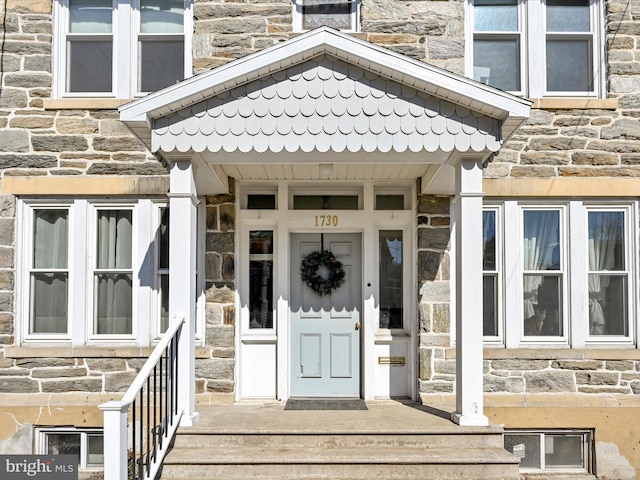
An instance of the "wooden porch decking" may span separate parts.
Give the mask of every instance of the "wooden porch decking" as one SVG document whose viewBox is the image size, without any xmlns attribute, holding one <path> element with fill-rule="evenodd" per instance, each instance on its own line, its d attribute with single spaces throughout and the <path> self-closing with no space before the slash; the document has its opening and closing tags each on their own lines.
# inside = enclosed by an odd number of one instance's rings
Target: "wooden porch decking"
<svg viewBox="0 0 640 480">
<path fill-rule="evenodd" d="M 519 480 L 518 459 L 503 449 L 502 428 L 497 426 L 481 427 L 461 427 L 449 420 L 450 412 L 439 411 L 413 403 L 389 402 L 367 402 L 368 410 L 285 410 L 282 403 L 240 404 L 225 406 L 197 406 L 201 420 L 194 426 L 180 428 L 173 448 L 167 457 L 161 478 L 167 480 L 192 478 L 225 480 L 236 479 L 337 479 L 360 480 L 372 478 L 387 479 L 492 479 Z"/>
</svg>

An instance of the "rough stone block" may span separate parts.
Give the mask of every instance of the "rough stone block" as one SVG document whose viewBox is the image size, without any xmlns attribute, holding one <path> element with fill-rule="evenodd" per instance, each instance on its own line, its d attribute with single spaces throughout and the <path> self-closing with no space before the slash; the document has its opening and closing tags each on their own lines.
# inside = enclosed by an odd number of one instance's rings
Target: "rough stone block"
<svg viewBox="0 0 640 480">
<path fill-rule="evenodd" d="M 74 135 L 32 135 L 31 142 L 35 151 L 48 151 L 52 152 L 73 151 L 83 151 L 88 149 L 88 143 L 85 137 Z"/>
<path fill-rule="evenodd" d="M 225 253 L 223 252 L 234 253 L 234 233 L 207 232 L 206 237 L 206 251 L 210 252 Z"/>
<path fill-rule="evenodd" d="M 505 379 L 505 391 L 509 393 L 523 393 L 525 389 L 524 384 L 524 379 L 520 377 L 509 377 Z"/>
<path fill-rule="evenodd" d="M 435 360 L 434 363 L 434 372 L 438 374 L 443 374 L 456 375 L 456 360 Z"/>
<path fill-rule="evenodd" d="M 168 174 L 166 170 L 159 162 L 152 161 L 154 162 L 136 163 L 125 163 L 107 162 L 95 163 L 88 169 L 87 174 L 90 175 L 139 175 L 160 176 Z"/>
<path fill-rule="evenodd" d="M 119 372 L 115 373 L 107 373 L 104 375 L 105 379 L 105 391 L 110 392 L 125 392 L 131 385 L 136 378 L 137 372 Z"/>
<path fill-rule="evenodd" d="M 32 378 L 41 378 L 45 379 L 68 377 L 78 377 L 87 376 L 86 368 L 82 367 L 72 367 L 66 368 L 34 368 L 31 372 Z"/>
<path fill-rule="evenodd" d="M 38 382 L 27 378 L 22 378 L 2 377 L 0 380 L 0 393 L 38 393 L 39 389 Z"/>
<path fill-rule="evenodd" d="M 420 393 L 453 393 L 454 389 L 454 386 L 452 382 L 424 382 L 420 381 Z"/>
<path fill-rule="evenodd" d="M 418 213 L 442 215 L 449 215 L 450 211 L 450 201 L 449 197 L 441 197 L 437 196 L 421 195 L 418 199 L 418 208 L 417 206 Z"/>
<path fill-rule="evenodd" d="M 10 126 L 13 128 L 36 129 L 47 129 L 52 128 L 54 119 L 50 117 L 36 116 L 22 116 L 13 118 L 10 122 Z"/>
<path fill-rule="evenodd" d="M 14 252 L 13 248 L 7 247 L 0 247 L 0 268 L 13 268 L 14 264 Z"/>
<path fill-rule="evenodd" d="M 433 350 L 426 348 L 419 348 L 419 380 L 430 380 L 432 376 L 433 372 L 432 362 L 433 356 Z"/>
<path fill-rule="evenodd" d="M 627 118 L 616 121 L 612 126 L 603 128 L 601 132 L 601 138 L 606 140 L 611 139 L 640 140 L 640 120 L 636 119 Z M 640 148 L 639 144 L 638 148 Z"/>
<path fill-rule="evenodd" d="M 546 360 L 536 360 L 514 359 L 506 359 L 504 360 L 491 360 L 491 366 L 492 370 L 519 371 L 541 370 L 547 368 L 550 363 Z"/>
<path fill-rule="evenodd" d="M 219 206 L 220 222 L 220 230 L 224 232 L 231 231 L 235 229 L 235 204 L 224 204 Z"/>
<path fill-rule="evenodd" d="M 235 299 L 233 288 L 232 289 L 233 285 L 230 285 L 222 283 L 217 283 L 209 284 L 208 282 L 207 287 L 205 294 L 207 302 L 224 303 L 233 303 Z"/>
<path fill-rule="evenodd" d="M 3 131 L 0 131 L 0 152 L 29 152 L 29 136 L 27 132 L 23 130 L 7 130 Z"/>
<path fill-rule="evenodd" d="M 219 254 L 211 252 L 207 252 L 205 256 L 205 268 L 206 280 L 217 281 L 222 279 L 221 266 L 221 258 Z"/>
<path fill-rule="evenodd" d="M 444 252 L 422 251 L 418 251 L 418 281 L 426 282 L 430 282 L 437 279 L 437 275 L 444 256 Z"/>
<path fill-rule="evenodd" d="M 553 137 L 551 138 L 533 138 L 530 143 L 530 149 L 539 151 L 544 150 L 574 150 L 583 149 L 586 145 L 586 140 L 574 138 Z"/>
<path fill-rule="evenodd" d="M 207 392 L 216 393 L 234 393 L 234 381 L 214 380 L 206 380 L 206 388 Z"/>
<path fill-rule="evenodd" d="M 98 132 L 98 121 L 88 118 L 61 117 L 56 120 L 56 128 L 60 134 L 92 134 Z"/>
<path fill-rule="evenodd" d="M 233 281 L 235 278 L 235 270 L 234 255 L 226 253 L 222 255 L 222 265 L 221 269 L 222 275 L 222 279 L 226 281 Z"/>
<path fill-rule="evenodd" d="M 49 73 L 40 73 L 30 72 L 28 73 L 13 73 L 4 76 L 4 83 L 9 87 L 28 88 L 41 87 L 51 87 L 52 77 Z"/>
<path fill-rule="evenodd" d="M 418 228 L 418 249 L 439 249 L 444 250 L 449 247 L 449 243 L 451 236 L 450 228 Z"/>
<path fill-rule="evenodd" d="M 144 151 L 145 147 L 139 139 L 132 137 L 95 137 L 93 140 L 93 148 L 97 151 L 117 152 L 124 151 Z"/>
<path fill-rule="evenodd" d="M 450 333 L 450 306 L 447 304 L 432 304 L 432 312 L 433 332 L 436 333 Z"/>
<path fill-rule="evenodd" d="M 91 373 L 96 372 L 120 372 L 126 370 L 126 363 L 124 359 L 112 358 L 87 358 L 86 363 L 88 368 Z"/>
<path fill-rule="evenodd" d="M 4 169 L 13 168 L 54 168 L 58 165 L 56 157 L 52 155 L 36 155 L 28 154 L 22 155 L 9 154 L 5 155 L 0 155 L 0 168 Z"/>
<path fill-rule="evenodd" d="M 502 377 L 491 375 L 485 375 L 483 378 L 483 391 L 487 393 L 494 392 L 504 392 L 506 389 L 506 379 Z"/>
<path fill-rule="evenodd" d="M 59 367 L 71 367 L 75 365 L 74 359 L 66 358 L 23 358 L 16 360 L 16 366 L 29 369 L 36 368 Z"/>
<path fill-rule="evenodd" d="M 420 302 L 450 303 L 450 287 L 449 282 L 436 282 L 426 281 L 421 285 L 419 294 L 421 295 Z"/>
<path fill-rule="evenodd" d="M 43 392 L 52 393 L 63 393 L 76 391 L 83 392 L 102 392 L 102 379 L 94 378 L 89 378 L 87 379 L 76 380 L 48 381 L 41 381 L 41 387 Z"/>
<path fill-rule="evenodd" d="M 572 163 L 576 165 L 590 165 L 594 166 L 611 165 L 617 165 L 619 162 L 619 157 L 613 154 L 597 152 L 581 151 L 572 153 L 571 156 Z"/>
<path fill-rule="evenodd" d="M 521 163 L 524 165 L 564 165 L 569 163 L 569 154 L 562 152 L 536 152 L 531 151 L 527 152 L 522 152 L 520 155 Z"/>
<path fill-rule="evenodd" d="M 574 374 L 571 372 L 558 371 L 554 372 L 543 371 L 545 372 L 527 372 L 523 374 L 526 382 L 526 391 L 529 393 L 548 393 L 571 392 L 575 392 L 576 390 Z"/>
<path fill-rule="evenodd" d="M 619 381 L 620 375 L 619 373 L 609 372 L 580 372 L 576 374 L 576 383 L 582 385 L 612 385 L 610 386 L 618 385 Z"/>
<path fill-rule="evenodd" d="M 551 367 L 555 369 L 576 370 L 598 370 L 603 368 L 603 364 L 602 361 L 592 360 L 556 360 L 551 363 Z"/>
<path fill-rule="evenodd" d="M 206 329 L 206 345 L 213 347 L 234 347 L 234 329 L 227 326 L 208 326 Z"/>
<path fill-rule="evenodd" d="M 235 361 L 232 359 L 224 359 L 219 358 L 215 359 L 196 360 L 195 374 L 197 378 L 203 378 L 209 380 L 233 380 Z"/>
</svg>

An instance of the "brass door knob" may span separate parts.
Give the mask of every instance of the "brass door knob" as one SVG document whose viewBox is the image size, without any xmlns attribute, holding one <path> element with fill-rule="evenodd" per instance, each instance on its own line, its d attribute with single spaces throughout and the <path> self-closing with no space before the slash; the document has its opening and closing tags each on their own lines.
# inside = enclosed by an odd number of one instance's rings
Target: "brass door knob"
<svg viewBox="0 0 640 480">
<path fill-rule="evenodd" d="M 360 322 L 356 322 L 355 326 L 355 330 L 360 330 L 361 326 L 361 323 Z"/>
</svg>

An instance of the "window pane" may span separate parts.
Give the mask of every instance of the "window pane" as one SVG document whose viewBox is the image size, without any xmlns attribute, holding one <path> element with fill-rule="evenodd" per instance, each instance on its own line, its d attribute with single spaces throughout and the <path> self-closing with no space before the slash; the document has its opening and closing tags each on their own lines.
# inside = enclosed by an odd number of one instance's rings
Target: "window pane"
<svg viewBox="0 0 640 480">
<path fill-rule="evenodd" d="M 69 33 L 112 33 L 112 0 L 69 0 Z"/>
<path fill-rule="evenodd" d="M 583 439 L 583 435 L 555 435 L 545 434 L 545 463 L 546 467 L 561 468 L 586 468 L 584 456 Z"/>
<path fill-rule="evenodd" d="M 497 275 L 485 275 L 483 277 L 483 336 L 496 336 L 500 333 L 498 331 L 497 310 Z"/>
<path fill-rule="evenodd" d="M 524 308 L 525 336 L 563 336 L 562 315 L 562 286 L 561 277 L 556 275 L 524 275 Z"/>
<path fill-rule="evenodd" d="M 294 209 L 298 210 L 313 209 L 358 210 L 358 195 L 294 195 Z"/>
<path fill-rule="evenodd" d="M 276 200 L 275 195 L 271 194 L 249 194 L 247 200 L 247 208 L 250 209 L 271 209 L 271 210 L 276 208 Z"/>
<path fill-rule="evenodd" d="M 565 91 L 588 92 L 593 90 L 592 46 L 590 40 L 547 40 L 547 91 Z"/>
<path fill-rule="evenodd" d="M 627 293 L 627 275 L 606 275 L 590 274 L 588 279 L 589 287 L 589 318 L 591 335 L 606 335 L 625 336 L 629 334 L 628 328 Z"/>
<path fill-rule="evenodd" d="M 376 195 L 376 201 L 375 210 L 404 210 L 404 195 L 399 194 L 397 195 Z"/>
<path fill-rule="evenodd" d="M 30 305 L 30 315 L 31 319 L 30 332 L 34 334 L 53 333 L 62 334 L 67 333 L 68 291 L 68 273 L 32 273 L 30 289 L 31 294 Z"/>
<path fill-rule="evenodd" d="M 624 212 L 606 212 L 590 211 L 588 214 L 588 226 L 589 271 L 620 271 L 625 269 L 624 218 Z"/>
<path fill-rule="evenodd" d="M 95 297 L 96 307 L 94 331 L 97 334 L 132 334 L 132 274 L 112 273 L 114 274 L 95 274 Z"/>
<path fill-rule="evenodd" d="M 140 44 L 140 83 L 139 87 L 141 92 L 153 92 L 174 84 L 179 81 L 184 79 L 184 43 L 182 39 L 167 41 L 159 40 L 141 39 Z"/>
<path fill-rule="evenodd" d="M 169 325 L 169 275 L 160 275 L 160 323 L 161 333 L 164 333 L 167 329 Z"/>
<path fill-rule="evenodd" d="M 183 33 L 184 0 L 141 0 L 140 5 L 140 14 L 141 20 L 140 31 L 143 33 Z"/>
<path fill-rule="evenodd" d="M 483 270 L 496 270 L 496 242 L 495 219 L 495 211 L 483 211 Z"/>
<path fill-rule="evenodd" d="M 403 236 L 402 231 L 398 230 L 391 231 L 379 231 L 379 256 L 380 314 L 380 328 L 403 328 L 403 260 L 402 256 Z"/>
<path fill-rule="evenodd" d="M 540 434 L 504 434 L 504 445 L 506 450 L 521 458 L 520 468 L 528 468 L 541 469 Z"/>
<path fill-rule="evenodd" d="M 524 257 L 524 270 L 560 270 L 560 264 L 559 212 L 554 210 L 542 211 L 526 210 L 523 215 L 524 221 L 523 255 Z"/>
<path fill-rule="evenodd" d="M 98 212 L 97 269 L 130 269 L 132 266 L 132 210 L 101 210 Z"/>
<path fill-rule="evenodd" d="M 50 455 L 76 455 L 78 459 L 78 464 L 80 464 L 80 459 L 81 445 L 80 434 L 67 434 L 69 433 L 61 434 L 50 433 L 46 434 L 47 442 L 47 453 Z"/>
<path fill-rule="evenodd" d="M 250 231 L 249 274 L 249 298 L 250 320 L 250 328 L 273 328 L 273 231 Z"/>
<path fill-rule="evenodd" d="M 546 12 L 546 27 L 548 32 L 591 32 L 590 21 L 590 15 L 589 0 L 546 0 L 547 7 Z"/>
<path fill-rule="evenodd" d="M 303 0 L 302 10 L 303 20 L 303 29 L 312 29 L 323 26 L 326 26 L 338 29 L 351 29 L 351 3 L 344 0 Z"/>
<path fill-rule="evenodd" d="M 508 91 L 518 91 L 521 89 L 520 84 L 520 69 L 519 40 L 514 38 L 500 40 L 490 39 L 475 39 L 473 44 L 474 66 L 474 80 Z"/>
<path fill-rule="evenodd" d="M 87 454 L 86 463 L 88 466 L 99 465 L 104 465 L 104 439 L 103 435 L 95 434 L 87 434 Z"/>
<path fill-rule="evenodd" d="M 90 41 L 74 40 L 68 42 L 68 59 L 67 92 L 85 92 L 89 93 L 112 92 L 112 76 L 113 50 L 111 38 L 108 40 L 94 40 Z"/>
<path fill-rule="evenodd" d="M 159 255 L 158 268 L 163 269 L 169 269 L 169 208 L 161 208 L 161 220 L 159 228 Z"/>
<path fill-rule="evenodd" d="M 40 269 L 52 268 L 61 269 L 67 269 L 68 249 L 68 211 L 65 209 L 41 209 L 39 210 L 34 210 L 33 256 L 33 267 Z"/>
<path fill-rule="evenodd" d="M 518 19 L 517 0 L 476 0 L 474 3 L 474 27 L 475 31 L 518 31 Z"/>
</svg>

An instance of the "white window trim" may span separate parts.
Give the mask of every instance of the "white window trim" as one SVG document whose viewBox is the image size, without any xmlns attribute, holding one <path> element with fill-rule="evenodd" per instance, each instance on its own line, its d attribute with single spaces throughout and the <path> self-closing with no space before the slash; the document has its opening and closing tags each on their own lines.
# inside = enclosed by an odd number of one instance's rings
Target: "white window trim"
<svg viewBox="0 0 640 480">
<path fill-rule="evenodd" d="M 103 470 L 103 464 L 89 464 L 86 462 L 87 454 L 87 444 L 88 446 L 87 436 L 90 435 L 100 434 L 104 436 L 102 428 L 86 428 L 64 427 L 36 427 L 35 432 L 35 438 L 36 444 L 35 446 L 36 454 L 43 455 L 48 455 L 47 450 L 48 445 L 47 438 L 47 434 L 73 434 L 80 435 L 80 460 L 79 469 L 86 471 L 98 471 Z"/>
<path fill-rule="evenodd" d="M 491 37 L 493 33 L 509 33 L 515 36 L 520 34 L 520 59 L 521 89 L 510 93 L 531 98 L 558 97 L 606 98 L 606 74 L 604 12 L 604 1 L 598 0 L 590 0 L 590 15 L 592 26 L 592 33 L 572 34 L 571 38 L 588 36 L 593 38 L 592 52 L 593 78 L 593 92 L 550 92 L 546 90 L 546 10 L 544 6 L 545 0 L 518 0 L 518 32 L 479 32 L 482 37 Z M 475 35 L 474 26 L 474 15 L 473 0 L 466 0 L 465 5 L 465 68 L 467 77 L 474 78 L 473 55 L 473 44 Z"/>
<path fill-rule="evenodd" d="M 496 284 L 497 294 L 496 305 L 497 311 L 496 311 L 498 331 L 498 336 L 484 336 L 483 341 L 485 345 L 504 345 L 504 283 L 503 279 L 504 275 L 504 254 L 503 237 L 501 233 L 503 230 L 503 210 L 502 205 L 496 204 L 488 204 L 483 207 L 483 211 L 490 211 L 494 212 L 495 218 L 495 229 L 496 233 L 495 244 L 495 255 L 496 269 L 492 271 L 496 276 Z M 485 271 L 483 268 L 483 278 Z"/>
<path fill-rule="evenodd" d="M 141 198 L 138 202 L 124 201 L 106 201 L 79 199 L 74 200 L 46 201 L 34 199 L 19 199 L 17 205 L 17 231 L 16 292 L 16 343 L 20 345 L 56 344 L 79 346 L 109 344 L 147 346 L 151 344 L 159 329 L 158 301 L 159 296 L 155 288 L 155 252 L 157 248 L 156 234 L 160 209 L 167 202 Z M 132 255 L 133 287 L 132 302 L 133 326 L 131 335 L 92 335 L 94 314 L 93 297 L 93 268 L 95 263 L 96 215 L 98 209 L 132 209 L 133 228 L 132 237 L 133 246 Z M 29 334 L 30 308 L 30 266 L 33 243 L 33 211 L 40 208 L 69 208 L 69 251 L 68 264 L 69 274 L 68 333 L 64 335 L 50 334 Z M 198 312 L 203 312 L 205 308 L 199 308 Z"/>
<path fill-rule="evenodd" d="M 54 30 L 53 51 L 53 98 L 108 98 L 127 99 L 143 96 L 150 92 L 139 92 L 138 87 L 138 48 L 139 10 L 140 0 L 130 0 L 126 3 L 119 0 L 113 0 L 114 9 L 113 13 L 112 36 L 114 42 L 112 92 L 98 92 L 78 93 L 66 92 L 66 76 L 67 64 L 66 37 L 69 15 L 69 0 L 54 0 L 53 19 Z M 184 79 L 193 75 L 192 67 L 193 59 L 192 53 L 193 11 L 193 0 L 184 0 Z"/>
<path fill-rule="evenodd" d="M 503 299 L 497 303 L 503 309 L 500 313 L 504 330 L 504 344 L 506 348 L 537 347 L 564 347 L 583 348 L 587 347 L 640 348 L 638 337 L 640 330 L 640 307 L 639 296 L 640 255 L 634 255 L 638 250 L 639 227 L 637 219 L 639 203 L 622 200 L 607 202 L 588 200 L 575 200 L 564 202 L 531 202 L 512 200 L 501 201 L 486 201 L 484 209 L 502 208 L 502 229 L 498 235 L 503 243 L 502 257 L 503 267 L 501 275 Z M 524 337 L 522 294 L 522 209 L 561 209 L 560 239 L 564 241 L 561 253 L 563 257 L 563 337 Z M 628 283 L 628 309 L 629 335 L 625 337 L 619 336 L 589 336 L 588 278 L 588 263 L 587 248 L 588 240 L 587 219 L 588 211 L 625 211 L 625 234 Z M 485 347 L 498 346 L 498 342 L 485 338 Z M 512 277 L 519 281 L 507 281 Z M 518 239 L 518 241 L 509 241 L 505 239 Z"/>
<path fill-rule="evenodd" d="M 351 28 L 342 30 L 343 32 L 354 33 L 360 32 L 361 27 L 360 23 L 360 14 L 361 0 L 352 0 L 351 19 Z M 293 23 L 292 27 L 294 32 L 298 33 L 308 31 L 303 28 L 302 0 L 293 0 Z"/>
</svg>

